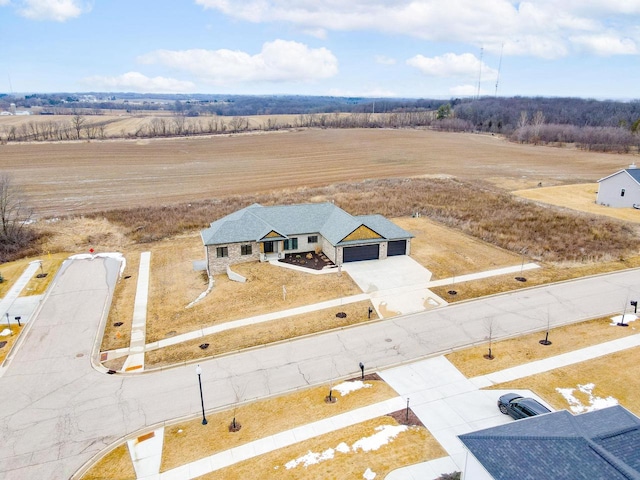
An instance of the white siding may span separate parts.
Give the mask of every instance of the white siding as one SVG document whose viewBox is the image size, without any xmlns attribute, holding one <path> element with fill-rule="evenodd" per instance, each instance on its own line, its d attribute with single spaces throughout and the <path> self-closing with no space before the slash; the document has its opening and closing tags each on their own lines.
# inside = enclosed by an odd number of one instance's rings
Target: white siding
<svg viewBox="0 0 640 480">
<path fill-rule="evenodd" d="M 622 171 L 600 181 L 596 203 L 617 208 L 624 207 L 631 207 L 635 204 L 640 204 L 640 185 L 626 171 Z M 622 190 L 624 190 L 624 196 L 621 195 Z"/>
</svg>

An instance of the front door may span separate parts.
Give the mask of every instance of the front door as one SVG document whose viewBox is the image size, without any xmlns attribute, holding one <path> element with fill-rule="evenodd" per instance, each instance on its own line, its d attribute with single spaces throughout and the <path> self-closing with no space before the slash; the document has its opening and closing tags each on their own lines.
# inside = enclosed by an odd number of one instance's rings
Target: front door
<svg viewBox="0 0 640 480">
<path fill-rule="evenodd" d="M 264 243 L 264 253 L 272 253 L 277 252 L 277 243 L 274 241 L 267 241 L 265 242 Z"/>
</svg>

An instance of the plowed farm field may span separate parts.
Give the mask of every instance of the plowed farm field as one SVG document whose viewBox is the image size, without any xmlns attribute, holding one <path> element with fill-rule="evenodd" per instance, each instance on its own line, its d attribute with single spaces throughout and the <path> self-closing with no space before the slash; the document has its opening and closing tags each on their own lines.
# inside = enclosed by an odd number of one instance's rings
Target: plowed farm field
<svg viewBox="0 0 640 480">
<path fill-rule="evenodd" d="M 592 182 L 626 166 L 631 161 L 628 156 L 584 152 L 573 149 L 520 145 L 489 135 L 433 132 L 429 130 L 391 130 L 373 129 L 335 130 L 303 129 L 273 132 L 172 139 L 87 141 L 49 143 L 6 144 L 0 146 L 0 171 L 11 174 L 14 182 L 26 193 L 38 216 L 51 216 L 145 205 L 158 205 L 199 200 L 236 194 L 263 192 L 367 179 L 433 175 L 450 175 L 465 179 L 485 180 L 510 190 L 570 183 Z"/>
</svg>

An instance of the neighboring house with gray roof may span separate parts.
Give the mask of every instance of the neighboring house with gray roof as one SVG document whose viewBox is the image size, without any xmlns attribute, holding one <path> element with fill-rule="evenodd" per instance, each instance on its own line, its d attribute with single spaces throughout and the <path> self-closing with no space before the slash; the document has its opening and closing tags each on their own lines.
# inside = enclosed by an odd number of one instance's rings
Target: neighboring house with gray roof
<svg viewBox="0 0 640 480">
<path fill-rule="evenodd" d="M 560 479 L 583 480 L 605 479 L 610 480 L 640 480 L 640 419 L 621 406 L 618 405 L 574 416 L 565 410 L 519 420 L 495 427 L 458 436 L 468 450 L 463 479 L 467 480 L 507 480 L 517 479 L 556 480 Z"/>
<path fill-rule="evenodd" d="M 628 169 L 621 170 L 613 174 L 598 180 L 599 186 L 596 203 L 601 205 L 614 207 L 618 208 L 623 207 L 640 207 L 640 169 L 636 168 L 636 164 L 631 164 Z"/>
<path fill-rule="evenodd" d="M 351 261 L 383 259 L 389 256 L 409 254 L 412 235 L 380 215 L 353 216 L 331 203 L 319 203 L 268 207 L 254 204 L 235 212 L 212 223 L 209 228 L 201 231 L 201 237 L 206 251 L 208 270 L 212 274 L 225 272 L 228 265 L 250 261 L 265 261 L 281 258 L 285 255 L 320 250 L 336 265 Z"/>
</svg>

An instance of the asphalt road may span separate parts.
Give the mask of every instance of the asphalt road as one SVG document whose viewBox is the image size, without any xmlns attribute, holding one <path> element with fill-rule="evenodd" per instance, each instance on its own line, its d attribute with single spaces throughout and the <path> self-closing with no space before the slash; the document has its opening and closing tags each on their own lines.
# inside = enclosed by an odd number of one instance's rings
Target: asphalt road
<svg viewBox="0 0 640 480">
<path fill-rule="evenodd" d="M 0 381 L 2 404 L 0 408 L 0 479 L 67 479 L 94 455 L 122 436 L 166 420 L 199 413 L 200 401 L 194 364 L 154 373 L 133 375 L 107 375 L 92 368 L 90 360 L 118 274 L 119 262 L 110 258 L 66 261 L 35 316 L 19 349 Z M 329 383 L 339 378 L 359 374 L 358 363 L 362 361 L 369 372 L 485 340 L 491 321 L 494 339 L 545 328 L 549 317 L 553 326 L 620 312 L 628 300 L 640 298 L 640 270 L 629 271 L 583 279 L 465 302 L 426 312 L 300 339 L 201 362 L 205 404 L 208 409 L 230 405 L 235 401 L 234 386 L 244 391 L 244 401 L 315 384 Z"/>
</svg>

